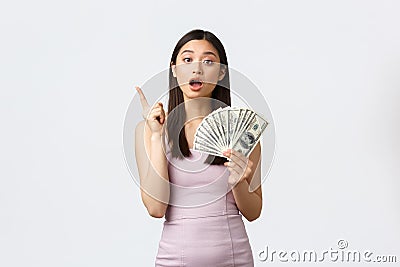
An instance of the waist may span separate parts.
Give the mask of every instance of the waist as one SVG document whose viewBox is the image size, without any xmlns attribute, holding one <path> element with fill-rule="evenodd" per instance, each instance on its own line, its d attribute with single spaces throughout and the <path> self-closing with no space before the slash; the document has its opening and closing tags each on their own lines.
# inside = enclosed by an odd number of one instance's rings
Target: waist
<svg viewBox="0 0 400 267">
<path fill-rule="evenodd" d="M 230 209 L 226 210 L 214 211 L 199 212 L 199 210 L 195 209 L 193 209 L 189 211 L 178 208 L 171 206 L 169 206 L 165 215 L 166 222 L 167 221 L 177 220 L 182 219 L 193 219 L 198 218 L 211 217 L 229 215 L 239 215 L 239 210 L 237 209 Z"/>
</svg>

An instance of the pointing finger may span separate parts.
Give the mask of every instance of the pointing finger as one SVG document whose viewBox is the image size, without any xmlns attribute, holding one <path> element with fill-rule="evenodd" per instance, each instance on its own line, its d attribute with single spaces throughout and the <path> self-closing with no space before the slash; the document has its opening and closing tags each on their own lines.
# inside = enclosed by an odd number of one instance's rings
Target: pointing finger
<svg viewBox="0 0 400 267">
<path fill-rule="evenodd" d="M 135 87 L 136 89 L 139 94 L 140 98 L 141 106 L 142 104 L 143 109 L 148 109 L 150 107 L 146 98 L 143 93 L 143 92 L 140 87 L 136 86 Z"/>
</svg>

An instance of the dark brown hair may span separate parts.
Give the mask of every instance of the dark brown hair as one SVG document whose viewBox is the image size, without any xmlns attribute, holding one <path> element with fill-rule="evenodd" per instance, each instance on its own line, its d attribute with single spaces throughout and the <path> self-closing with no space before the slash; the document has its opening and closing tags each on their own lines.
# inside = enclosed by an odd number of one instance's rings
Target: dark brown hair
<svg viewBox="0 0 400 267">
<path fill-rule="evenodd" d="M 184 102 L 184 98 L 176 77 L 174 77 L 170 65 L 169 70 L 169 90 L 168 113 L 166 125 L 168 136 L 168 143 L 173 143 L 170 147 L 172 156 L 181 158 L 190 156 L 191 154 L 188 143 L 186 138 L 184 124 L 186 120 L 186 113 L 183 105 L 179 105 Z M 206 40 L 212 44 L 218 52 L 220 60 L 221 68 L 223 65 L 226 69 L 224 78 L 216 84 L 211 97 L 220 101 L 212 101 L 212 111 L 220 107 L 231 106 L 231 101 L 229 75 L 229 71 L 226 53 L 224 48 L 220 40 L 215 35 L 210 32 L 198 29 L 194 29 L 184 35 L 177 43 L 173 51 L 170 63 L 176 65 L 177 56 L 183 45 L 192 40 Z M 228 160 L 223 157 L 209 155 L 204 162 L 213 165 L 221 165 Z"/>
</svg>

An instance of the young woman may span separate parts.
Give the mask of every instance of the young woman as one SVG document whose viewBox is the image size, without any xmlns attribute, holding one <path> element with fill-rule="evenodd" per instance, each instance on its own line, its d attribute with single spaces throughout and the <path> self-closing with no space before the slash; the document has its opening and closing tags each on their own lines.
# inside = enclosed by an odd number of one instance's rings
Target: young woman
<svg viewBox="0 0 400 267">
<path fill-rule="evenodd" d="M 155 266 L 237 266 L 254 266 L 252 251 L 243 221 L 242 215 L 250 222 L 260 217 L 262 206 L 261 175 L 260 163 L 261 151 L 259 142 L 248 158 L 237 151 L 229 149 L 223 154 L 231 160 L 193 150 L 194 136 L 197 128 L 205 116 L 220 106 L 231 106 L 231 99 L 229 85 L 229 72 L 227 59 L 224 47 L 218 38 L 210 32 L 196 29 L 185 34 L 178 42 L 172 54 L 169 73 L 169 92 L 168 113 L 165 112 L 161 101 L 150 107 L 141 89 L 136 87 L 141 99 L 144 120 L 137 124 L 135 138 L 136 159 L 140 178 L 142 200 L 148 212 L 152 217 L 161 218 L 166 216 L 155 262 Z M 224 184 L 231 187 L 223 194 L 216 194 L 210 185 L 220 186 Z M 249 190 L 250 183 L 259 184 L 255 190 Z M 196 190 L 200 188 L 207 188 L 207 190 Z M 190 190 L 182 192 L 182 188 Z"/>
</svg>

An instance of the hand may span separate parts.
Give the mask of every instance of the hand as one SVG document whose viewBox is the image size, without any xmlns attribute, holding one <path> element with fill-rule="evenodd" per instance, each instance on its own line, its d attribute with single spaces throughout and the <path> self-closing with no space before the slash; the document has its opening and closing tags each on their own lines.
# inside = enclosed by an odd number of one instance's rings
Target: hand
<svg viewBox="0 0 400 267">
<path fill-rule="evenodd" d="M 223 155 L 229 158 L 230 158 L 231 161 L 223 163 L 227 167 L 230 172 L 230 175 L 228 179 L 228 183 L 231 185 L 234 185 L 241 182 L 245 181 L 249 176 L 252 172 L 253 162 L 243 154 L 237 151 L 232 149 L 229 149 L 225 151 L 224 150 Z"/>
<path fill-rule="evenodd" d="M 150 129 L 152 133 L 161 133 L 165 120 L 165 112 L 163 108 L 163 104 L 160 102 L 156 103 L 151 109 L 147 101 L 146 97 L 144 96 L 143 91 L 139 88 L 141 87 L 135 86 L 136 89 L 139 94 L 142 107 L 142 115 Z"/>
</svg>

